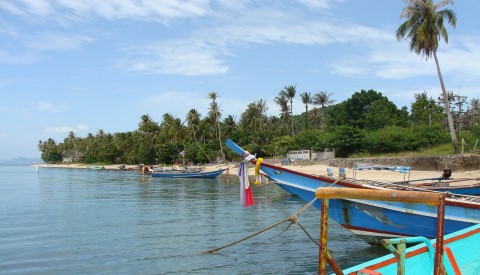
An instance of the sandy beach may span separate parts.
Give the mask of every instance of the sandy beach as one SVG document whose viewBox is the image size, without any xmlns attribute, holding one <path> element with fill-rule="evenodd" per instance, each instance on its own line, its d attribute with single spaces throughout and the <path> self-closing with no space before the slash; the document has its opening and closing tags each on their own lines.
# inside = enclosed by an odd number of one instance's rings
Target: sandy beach
<svg viewBox="0 0 480 275">
<path fill-rule="evenodd" d="M 442 171 L 421 171 L 413 170 L 408 174 L 404 174 L 387 170 L 357 170 L 346 168 L 345 170 L 347 178 L 366 179 L 387 182 L 400 182 L 406 180 L 414 180 L 430 178 L 438 178 L 442 176 Z M 453 171 L 450 179 L 469 179 L 457 182 L 451 185 L 465 185 L 469 184 L 480 183 L 480 170 L 473 170 L 469 171 Z M 282 166 L 284 168 L 308 174 L 317 175 L 327 175 L 327 169 L 329 166 L 318 164 L 312 165 L 290 165 Z M 218 165 L 196 166 L 198 168 L 202 168 L 206 171 L 210 171 L 228 168 L 229 175 L 236 175 L 238 163 L 232 163 L 227 165 Z M 51 167 L 62 168 L 87 169 L 93 165 L 79 164 L 41 164 L 40 167 L 46 168 Z M 119 170 L 122 165 L 117 164 L 113 165 L 104 165 L 103 168 L 107 170 Z M 338 167 L 329 167 L 333 170 L 334 177 L 338 177 L 339 172 Z M 125 168 L 138 169 L 138 165 L 125 165 Z M 252 164 L 249 169 L 249 174 L 254 175 L 254 168 Z M 177 166 L 173 166 L 175 168 L 180 168 Z M 172 166 L 167 167 L 169 170 Z"/>
</svg>

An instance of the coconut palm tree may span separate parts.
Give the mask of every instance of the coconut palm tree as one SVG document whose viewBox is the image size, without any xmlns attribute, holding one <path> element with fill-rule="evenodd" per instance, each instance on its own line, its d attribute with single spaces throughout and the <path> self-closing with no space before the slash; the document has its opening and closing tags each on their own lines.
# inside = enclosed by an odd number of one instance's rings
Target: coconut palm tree
<svg viewBox="0 0 480 275">
<path fill-rule="evenodd" d="M 302 101 L 303 104 L 305 104 L 305 118 L 306 128 L 308 131 L 308 104 L 311 104 L 312 102 L 312 96 L 310 92 L 302 92 L 304 93 L 300 94 Z"/>
<path fill-rule="evenodd" d="M 454 27 L 456 26 L 456 14 L 451 10 L 446 8 L 440 11 L 440 8 L 453 3 L 453 0 L 441 0 L 435 5 L 432 0 L 408 0 L 406 6 L 400 16 L 402 18 L 406 18 L 406 21 L 400 25 L 396 32 L 397 40 L 410 38 L 410 50 L 416 53 L 425 56 L 427 59 L 433 56 L 435 62 L 444 100 L 448 123 L 454 149 L 456 154 L 460 153 L 458 142 L 456 135 L 449 101 L 441 72 L 437 54 L 440 38 L 443 38 L 446 43 L 448 43 L 448 34 L 444 24 L 445 20 Z"/>
<path fill-rule="evenodd" d="M 194 140 L 197 145 L 197 146 L 199 149 L 205 156 L 209 161 L 210 162 L 211 162 L 210 158 L 208 156 L 202 148 L 198 142 L 196 137 L 196 133 L 198 126 L 199 128 L 200 120 L 200 115 L 196 109 L 191 109 L 187 114 L 187 123 L 188 125 L 191 129 Z"/>
<path fill-rule="evenodd" d="M 214 124 L 215 124 L 216 134 L 220 147 L 221 154 L 223 163 L 225 160 L 225 156 L 223 150 L 221 135 L 220 122 L 220 118 L 221 114 L 220 113 L 218 104 L 216 101 L 218 94 L 215 92 L 209 92 L 208 96 L 212 101 L 210 104 L 210 112 L 213 118 Z"/>
<path fill-rule="evenodd" d="M 328 93 L 324 91 L 320 91 L 314 94 L 313 101 L 312 99 L 313 104 L 321 106 L 322 115 L 321 122 L 321 128 L 323 132 L 325 124 L 326 123 L 325 114 L 325 107 L 334 103 L 336 101 L 329 99 L 332 95 L 332 93 Z"/>
<path fill-rule="evenodd" d="M 227 137 L 231 136 L 237 126 L 235 120 L 236 120 L 235 116 L 231 115 L 228 115 L 224 120 L 223 122 L 224 132 Z"/>
<path fill-rule="evenodd" d="M 275 97 L 274 102 L 280 106 L 281 117 L 283 118 L 283 130 L 286 135 L 286 125 L 289 119 L 289 115 L 288 100 L 286 96 L 284 94 L 280 93 L 279 96 Z"/>
<path fill-rule="evenodd" d="M 154 132 L 159 130 L 158 124 L 152 120 L 148 114 L 141 116 L 141 122 L 138 124 L 139 128 L 138 130 L 143 133 L 154 133 Z"/>
<path fill-rule="evenodd" d="M 291 119 L 292 133 L 292 137 L 294 134 L 294 130 L 293 111 L 293 100 L 296 94 L 296 85 L 288 85 L 290 86 L 285 86 L 283 90 L 280 91 L 280 94 L 283 94 L 287 99 L 290 103 L 290 113 L 292 120 Z"/>
</svg>

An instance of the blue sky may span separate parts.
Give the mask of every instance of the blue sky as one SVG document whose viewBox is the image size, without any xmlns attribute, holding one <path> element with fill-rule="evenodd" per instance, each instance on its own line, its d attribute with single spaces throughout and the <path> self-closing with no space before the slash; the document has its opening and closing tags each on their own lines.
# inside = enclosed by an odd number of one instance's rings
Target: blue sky
<svg viewBox="0 0 480 275">
<path fill-rule="evenodd" d="M 51 137 L 60 143 L 72 130 L 81 138 L 100 129 L 112 133 L 136 130 L 142 114 L 148 114 L 158 123 L 166 112 L 183 119 L 189 109 L 196 108 L 202 115 L 207 113 L 209 92 L 216 91 L 222 114 L 239 116 L 249 103 L 263 98 L 268 104 L 268 115 L 278 115 L 279 109 L 272 100 L 285 85 L 296 85 L 298 91 L 293 112 L 298 114 L 304 110 L 299 94 L 305 91 L 313 93 L 320 91 L 330 92 L 337 103 L 349 98 L 355 91 L 373 89 L 385 95 L 399 107 L 410 107 L 415 93 L 425 92 L 436 99 L 440 94 L 440 87 L 433 59 L 428 60 L 409 51 L 408 41 L 396 41 L 395 30 L 404 21 L 399 17 L 406 3 L 401 0 L 287 0 L 283 1 L 191 0 L 7 0 L 0 3 L 0 159 L 19 157 L 38 157 L 37 142 Z M 449 44 L 441 43 L 438 55 L 447 89 L 471 99 L 480 97 L 480 33 L 477 17 L 480 12 L 480 0 L 458 0 L 450 8 L 457 13 L 457 28 L 448 27 Z"/>
</svg>

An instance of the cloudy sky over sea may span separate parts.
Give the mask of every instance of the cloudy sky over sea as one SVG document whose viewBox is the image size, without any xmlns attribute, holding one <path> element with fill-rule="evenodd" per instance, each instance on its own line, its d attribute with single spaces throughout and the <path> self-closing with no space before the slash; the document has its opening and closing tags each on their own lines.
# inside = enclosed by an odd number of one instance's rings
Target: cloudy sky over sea
<svg viewBox="0 0 480 275">
<path fill-rule="evenodd" d="M 401 0 L 287 0 L 283 1 L 181 0 L 7 0 L 0 3 L 0 159 L 19 157 L 38 157 L 37 142 L 51 137 L 60 143 L 72 130 L 81 138 L 100 129 L 110 133 L 136 130 L 142 114 L 147 114 L 159 123 L 166 112 L 183 119 L 191 108 L 195 108 L 202 114 L 208 113 L 208 92 L 216 91 L 222 114 L 239 116 L 249 103 L 262 99 L 267 101 L 269 115 L 279 115 L 279 108 L 273 100 L 284 86 L 296 85 L 297 97 L 294 103 L 294 114 L 304 110 L 299 94 L 305 91 L 313 93 L 320 91 L 330 92 L 337 103 L 349 98 L 354 92 L 371 89 L 381 92 L 399 107 L 409 106 L 414 100 L 414 94 L 424 92 L 436 99 L 441 93 L 434 62 L 409 51 L 408 41 L 397 41 L 395 31 L 404 20 L 399 17 L 406 3 Z M 448 27 L 449 43 L 441 42 L 438 55 L 447 89 L 471 99 L 480 97 L 480 33 L 477 16 L 480 12 L 480 0 L 459 0 L 449 7 L 457 13 L 457 28 Z"/>
</svg>

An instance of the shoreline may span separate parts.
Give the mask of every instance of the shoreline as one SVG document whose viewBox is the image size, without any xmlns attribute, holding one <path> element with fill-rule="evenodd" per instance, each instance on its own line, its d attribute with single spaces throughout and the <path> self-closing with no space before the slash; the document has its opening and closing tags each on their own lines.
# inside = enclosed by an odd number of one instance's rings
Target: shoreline
<svg viewBox="0 0 480 275">
<path fill-rule="evenodd" d="M 364 179 L 387 182 L 400 182 L 406 180 L 417 180 L 431 178 L 440 178 L 443 171 L 428 171 L 412 170 L 410 173 L 406 174 L 385 170 L 356 170 L 349 168 L 345 168 L 347 178 Z M 122 164 L 106 165 L 68 164 L 38 164 L 42 168 L 56 168 L 79 169 L 92 169 L 92 168 L 108 170 L 116 170 L 120 171 L 122 166 L 128 170 L 139 170 L 139 165 L 126 165 Z M 327 168 L 331 168 L 333 172 L 333 177 L 338 177 L 339 168 L 321 164 L 313 164 L 311 165 L 286 165 L 281 167 L 291 170 L 312 175 L 327 175 Z M 453 171 L 450 179 L 469 179 L 454 184 L 456 185 L 464 185 L 480 183 L 480 170 L 471 170 L 469 171 Z M 209 165 L 195 166 L 192 168 L 202 168 L 206 171 L 211 171 L 228 168 L 229 175 L 237 175 L 238 167 L 238 163 L 232 163 L 228 164 Z M 255 175 L 255 170 L 253 165 L 249 165 L 249 176 Z M 181 168 L 178 166 L 166 166 L 170 169 Z"/>
</svg>

